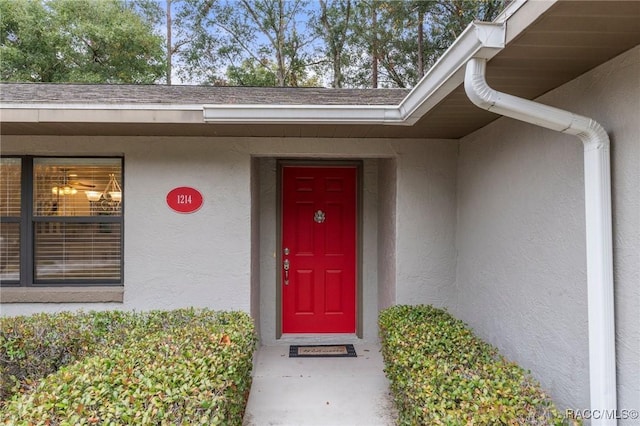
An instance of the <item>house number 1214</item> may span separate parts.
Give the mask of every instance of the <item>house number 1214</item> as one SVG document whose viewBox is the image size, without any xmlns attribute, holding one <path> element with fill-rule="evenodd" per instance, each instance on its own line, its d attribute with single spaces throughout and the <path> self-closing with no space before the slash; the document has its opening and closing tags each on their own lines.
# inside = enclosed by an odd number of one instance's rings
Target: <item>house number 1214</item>
<svg viewBox="0 0 640 426">
<path fill-rule="evenodd" d="M 167 195 L 166 200 L 169 207 L 173 210 L 179 213 L 192 213 L 198 210 L 203 205 L 203 195 L 197 190 L 190 187 L 180 187 L 172 189 Z"/>
<path fill-rule="evenodd" d="M 192 195 L 184 194 L 178 194 L 177 197 L 177 203 L 180 204 L 192 204 Z"/>
</svg>

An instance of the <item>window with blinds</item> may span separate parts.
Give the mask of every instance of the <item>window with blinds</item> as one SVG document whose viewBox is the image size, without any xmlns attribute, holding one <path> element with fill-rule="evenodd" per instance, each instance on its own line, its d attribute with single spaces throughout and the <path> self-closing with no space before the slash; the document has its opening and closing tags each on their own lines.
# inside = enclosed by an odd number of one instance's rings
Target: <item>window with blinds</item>
<svg viewBox="0 0 640 426">
<path fill-rule="evenodd" d="M 16 244 L 15 255 L 3 254 L 2 282 L 7 284 L 14 282 L 24 285 L 122 284 L 122 233 L 123 227 L 122 158 L 58 158 L 24 157 L 20 158 L 3 158 L 2 191 L 2 236 Z M 14 172 L 16 183 L 5 182 L 5 174 L 10 175 L 9 169 L 16 167 L 22 171 Z M 5 217 L 11 217 L 9 213 L 15 214 L 15 220 L 5 223 Z M 21 244 L 26 245 L 22 250 L 26 258 L 20 258 Z M 20 235 L 29 235 L 24 242 L 20 242 Z"/>
<path fill-rule="evenodd" d="M 20 281 L 20 256 L 21 210 L 22 190 L 21 184 L 22 166 L 22 160 L 19 158 L 0 158 L 0 282 L 17 283 Z"/>
</svg>

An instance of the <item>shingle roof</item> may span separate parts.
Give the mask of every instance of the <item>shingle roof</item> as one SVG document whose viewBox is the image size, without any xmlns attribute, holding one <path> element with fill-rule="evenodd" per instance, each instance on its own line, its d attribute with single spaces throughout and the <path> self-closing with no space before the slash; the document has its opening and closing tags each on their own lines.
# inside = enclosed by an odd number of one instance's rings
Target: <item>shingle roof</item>
<svg viewBox="0 0 640 426">
<path fill-rule="evenodd" d="M 8 103 L 119 104 L 174 104 L 178 105 L 193 104 L 274 104 L 291 105 L 298 104 L 321 105 L 398 105 L 410 91 L 405 89 L 337 89 L 315 88 L 233 87 L 166 85 L 111 85 L 87 84 L 14 83 L 0 83 L 0 102 Z"/>
<path fill-rule="evenodd" d="M 477 107 L 469 101 L 462 84 L 462 70 L 453 70 L 468 53 L 463 51 L 468 43 L 462 43 L 447 52 L 422 82 L 413 98 L 399 108 L 409 91 L 401 89 L 350 89 L 254 88 L 197 86 L 154 86 L 71 84 L 0 84 L 0 135 L 97 135 L 297 137 L 338 138 L 434 138 L 458 139 L 485 126 L 500 116 Z M 494 89 L 527 99 L 535 99 L 630 49 L 636 49 L 640 40 L 640 2 L 624 1 L 513 2 L 512 14 L 503 15 L 510 22 L 504 49 L 491 51 L 487 81 Z M 263 104 L 254 111 L 273 109 L 271 105 L 280 103 L 284 122 L 252 124 L 259 114 L 245 113 L 247 121 L 204 123 L 204 105 L 217 104 L 227 107 L 218 110 L 235 111 L 240 118 L 243 109 L 232 104 Z M 337 124 L 322 124 L 311 119 L 307 122 L 296 122 L 296 117 L 283 116 L 293 110 L 310 111 L 314 108 L 286 108 L 291 105 L 332 106 L 315 110 L 346 111 L 353 110 L 367 117 L 384 117 L 384 123 L 376 124 L 336 119 Z M 391 118 L 401 112 L 419 120 L 410 125 L 389 125 Z M 385 105 L 379 108 L 364 108 L 368 105 Z M 438 79 L 444 74 L 448 75 L 445 82 Z"/>
</svg>

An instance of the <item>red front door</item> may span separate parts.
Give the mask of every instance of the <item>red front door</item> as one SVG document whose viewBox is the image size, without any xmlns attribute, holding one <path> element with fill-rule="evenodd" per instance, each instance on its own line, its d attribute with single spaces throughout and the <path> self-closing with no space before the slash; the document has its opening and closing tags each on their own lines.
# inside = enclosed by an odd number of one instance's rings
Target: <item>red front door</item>
<svg viewBox="0 0 640 426">
<path fill-rule="evenodd" d="M 357 168 L 353 166 L 343 167 L 283 166 L 282 171 L 282 327 L 283 333 L 354 333 L 356 322 L 356 184 Z"/>
</svg>

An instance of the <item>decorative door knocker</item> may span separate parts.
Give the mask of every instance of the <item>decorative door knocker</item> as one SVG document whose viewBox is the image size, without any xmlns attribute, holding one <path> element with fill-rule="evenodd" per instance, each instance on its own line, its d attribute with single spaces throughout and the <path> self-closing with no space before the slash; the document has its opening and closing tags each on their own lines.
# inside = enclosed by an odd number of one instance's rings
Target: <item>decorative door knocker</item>
<svg viewBox="0 0 640 426">
<path fill-rule="evenodd" d="M 322 210 L 318 210 L 317 212 L 316 210 L 314 217 L 314 221 L 317 223 L 323 223 L 325 220 L 325 214 Z"/>
</svg>

